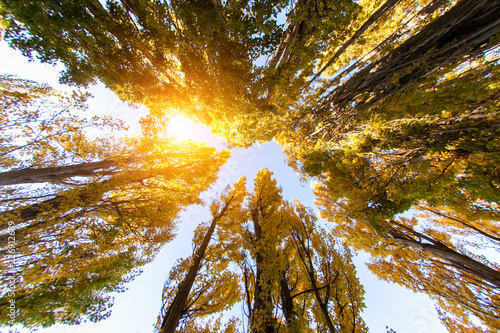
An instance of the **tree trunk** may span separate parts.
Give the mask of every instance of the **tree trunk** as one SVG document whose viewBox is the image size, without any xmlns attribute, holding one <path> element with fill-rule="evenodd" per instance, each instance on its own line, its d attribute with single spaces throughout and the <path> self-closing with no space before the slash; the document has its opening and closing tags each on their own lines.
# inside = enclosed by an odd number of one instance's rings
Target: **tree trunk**
<svg viewBox="0 0 500 333">
<path fill-rule="evenodd" d="M 250 332 L 259 333 L 263 332 L 266 333 L 275 333 L 273 310 L 272 307 L 272 298 L 271 293 L 263 288 L 270 282 L 263 279 L 266 275 L 265 268 L 265 259 L 260 251 L 257 251 L 256 256 L 256 276 L 254 298 L 254 305 L 252 315 L 250 319 Z M 252 218 L 255 234 L 255 243 L 258 248 L 260 245 L 262 234 L 262 229 L 260 222 L 258 208 L 252 212 Z M 263 324 L 263 330 L 260 329 Z"/>
<path fill-rule="evenodd" d="M 29 222 L 43 216 L 54 212 L 62 208 L 68 209 L 85 206 L 88 202 L 90 200 L 96 201 L 97 195 L 99 195 L 99 200 L 101 199 L 103 194 L 114 188 L 116 184 L 111 178 L 103 181 L 89 184 L 82 189 L 71 189 L 66 191 L 66 195 L 58 195 L 51 199 L 25 206 L 20 207 L 6 211 L 0 213 L 0 231 L 8 228 L 7 223 L 14 220 L 16 224 Z M 147 177 L 137 179 L 137 181 L 147 178 Z M 78 202 L 74 203 L 76 198 Z"/>
<path fill-rule="evenodd" d="M 29 183 L 41 183 L 45 182 L 56 183 L 60 183 L 64 180 L 71 177 L 90 177 L 98 175 L 100 170 L 102 170 L 104 174 L 110 172 L 105 170 L 117 166 L 118 162 L 111 160 L 105 160 L 101 161 L 54 167 L 40 168 L 35 169 L 29 168 L 20 170 L 10 171 L 0 173 L 0 186 L 24 184 Z"/>
<path fill-rule="evenodd" d="M 460 219 L 456 217 L 451 216 L 431 207 L 424 205 L 418 205 L 417 207 L 420 209 L 428 211 L 440 216 L 456 222 L 461 225 L 467 228 L 469 228 L 475 231 L 483 236 L 488 238 L 493 241 L 500 242 L 500 237 L 490 234 L 484 231 L 479 229 L 466 221 Z"/>
<path fill-rule="evenodd" d="M 300 28 L 305 24 L 305 20 L 301 20 L 300 22 L 296 22 L 288 26 L 286 31 L 280 42 L 269 63 L 268 67 L 274 69 L 280 66 L 281 63 L 285 63 L 288 61 L 288 57 L 291 52 L 291 47 L 294 42 L 299 34 L 299 30 L 304 30 Z M 306 0 L 298 0 L 294 5 L 292 12 L 296 12 L 300 7 L 306 4 Z"/>
<path fill-rule="evenodd" d="M 316 80 L 328 67 L 332 65 L 345 50 L 353 43 L 373 24 L 383 15 L 391 10 L 400 0 L 387 0 L 375 13 L 371 15 L 365 23 L 355 32 L 353 36 L 338 49 L 334 55 L 321 69 L 313 78 L 312 81 Z"/>
<path fill-rule="evenodd" d="M 374 48 L 367 54 L 362 57 L 349 67 L 341 72 L 336 78 L 330 81 L 328 85 L 328 88 L 339 83 L 339 80 L 349 73 L 360 67 L 364 63 L 371 60 L 371 58 L 383 50 L 383 48 L 389 45 L 408 33 L 414 28 L 423 22 L 438 9 L 445 5 L 445 4 L 451 0 L 434 0 L 434 1 L 421 10 L 417 14 L 404 24 L 395 32 Z M 309 83 L 310 84 L 314 82 L 321 73 L 314 76 Z"/>
<path fill-rule="evenodd" d="M 284 270 L 282 273 L 282 277 L 280 281 L 280 289 L 282 304 L 282 310 L 288 327 L 293 327 L 293 324 L 296 318 L 296 314 L 294 310 L 293 303 L 293 297 L 291 296 L 291 292 L 288 283 L 286 273 Z"/>
<path fill-rule="evenodd" d="M 479 54 L 497 44 L 497 40 L 489 39 L 500 31 L 500 0 L 462 0 L 443 15 L 428 25 L 421 31 L 410 38 L 394 50 L 379 60 L 369 65 L 347 80 L 344 84 L 333 91 L 316 111 L 317 114 L 329 112 L 333 109 L 340 111 L 358 96 L 364 93 L 370 93 L 374 94 L 369 102 L 360 102 L 355 108 L 354 115 L 378 101 L 407 87 L 429 75 L 439 68 L 464 57 Z M 394 82 L 395 76 L 400 73 L 399 78 Z"/>
<path fill-rule="evenodd" d="M 299 237 L 292 234 L 293 240 L 294 238 L 296 248 L 302 263 L 307 273 L 318 308 L 319 307 L 324 319 L 330 333 L 336 333 L 335 327 L 332 321 L 328 312 L 328 298 L 324 301 L 319 293 L 320 288 L 318 288 L 314 267 L 309 249 L 305 246 L 304 240 Z"/>
<path fill-rule="evenodd" d="M 496 288 L 500 288 L 500 272 L 486 265 L 456 251 L 450 248 L 444 244 L 430 237 L 415 231 L 407 227 L 393 221 L 392 223 L 394 226 L 389 227 L 389 233 L 390 237 L 401 244 L 415 248 L 427 253 L 429 253 L 447 262 L 453 267 L 476 277 L 480 280 Z M 405 232 L 397 229 L 396 226 L 402 227 L 410 232 Z M 416 240 L 411 237 L 418 237 L 421 241 Z M 428 243 L 423 243 L 423 240 L 430 242 Z"/>
<path fill-rule="evenodd" d="M 164 316 L 162 324 L 160 329 L 160 333 L 174 333 L 184 312 L 188 298 L 198 272 L 201 267 L 204 256 L 218 221 L 226 214 L 229 206 L 234 198 L 234 196 L 227 201 L 219 214 L 213 218 L 210 226 L 206 233 L 200 246 L 193 256 L 193 263 L 190 268 L 183 281 L 178 287 L 178 291 L 175 297 Z"/>
</svg>

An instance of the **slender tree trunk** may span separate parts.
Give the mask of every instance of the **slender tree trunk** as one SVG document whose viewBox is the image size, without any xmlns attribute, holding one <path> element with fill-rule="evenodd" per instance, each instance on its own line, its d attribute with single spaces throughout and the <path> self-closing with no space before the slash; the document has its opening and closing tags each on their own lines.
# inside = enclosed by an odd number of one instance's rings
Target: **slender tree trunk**
<svg viewBox="0 0 500 333">
<path fill-rule="evenodd" d="M 312 285 L 315 298 L 324 318 L 326 324 L 330 332 L 331 333 L 336 333 L 336 331 L 333 323 L 328 312 L 328 304 L 322 300 L 320 295 L 319 293 L 319 289 L 317 286 L 315 278 L 310 273 L 310 281 Z"/>
<path fill-rule="evenodd" d="M 360 102 L 356 108 L 355 114 L 387 96 L 397 92 L 424 78 L 443 66 L 466 56 L 470 56 L 481 53 L 497 44 L 496 40 L 489 39 L 500 31 L 500 0 L 462 0 L 445 13 L 384 57 L 369 65 L 332 92 L 322 105 L 317 109 L 316 113 L 330 112 L 332 108 L 340 111 L 360 94 L 369 92 L 376 94 L 366 103 Z M 398 80 L 394 83 L 394 76 L 400 72 Z"/>
<path fill-rule="evenodd" d="M 333 79 L 329 82 L 326 88 L 323 88 L 323 91 L 335 85 L 339 84 L 340 79 L 345 77 L 345 76 L 369 61 L 373 61 L 370 59 L 375 56 L 384 49 L 384 47 L 393 43 L 400 38 L 411 31 L 414 28 L 423 22 L 437 10 L 450 1 L 451 0 L 434 0 L 434 1 L 421 10 L 413 17 L 396 31 L 375 47 L 372 50 L 346 69 L 345 69 Z M 318 75 L 316 75 L 309 81 L 309 85 L 317 79 Z"/>
<path fill-rule="evenodd" d="M 261 251 L 257 251 L 256 256 L 256 276 L 254 296 L 254 305 L 252 315 L 250 319 L 250 331 L 257 333 L 275 333 L 273 310 L 272 305 L 272 298 L 270 292 L 265 288 L 269 283 L 269 281 L 265 280 L 266 272 L 265 267 L 266 263 Z M 262 231 L 260 220 L 259 207 L 252 212 L 252 218 L 255 234 L 255 241 L 256 247 L 261 247 Z"/>
<path fill-rule="evenodd" d="M 202 261 L 218 221 L 226 214 L 229 206 L 234 198 L 234 196 L 229 200 L 227 201 L 219 214 L 213 218 L 210 226 L 206 233 L 200 246 L 193 256 L 193 263 L 181 284 L 179 285 L 177 294 L 168 309 L 163 318 L 163 321 L 160 329 L 160 333 L 174 333 L 184 312 L 188 298 L 196 277 L 202 265 Z"/>
<path fill-rule="evenodd" d="M 320 288 L 318 287 L 311 255 L 308 249 L 304 243 L 303 239 L 300 238 L 292 234 L 293 240 L 294 238 L 296 248 L 300 258 L 307 273 L 307 275 L 311 284 L 313 293 L 317 304 L 323 316 L 326 325 L 330 333 L 336 333 L 335 327 L 332 321 L 328 312 L 328 298 L 324 301 L 319 293 Z"/>
<path fill-rule="evenodd" d="M 277 68 L 281 63 L 286 62 L 291 51 L 292 44 L 294 43 L 301 29 L 305 22 L 304 20 L 289 25 L 276 50 L 268 66 L 270 68 Z M 298 0 L 294 5 L 293 12 L 295 12 L 308 1 L 306 0 Z"/>
<path fill-rule="evenodd" d="M 486 265 L 456 251 L 450 248 L 444 244 L 430 237 L 412 230 L 412 229 L 395 222 L 392 222 L 393 226 L 389 226 L 389 236 L 396 241 L 400 243 L 433 255 L 447 262 L 453 267 L 469 274 L 497 288 L 500 288 L 500 272 Z M 407 232 L 399 230 L 397 227 L 403 227 Z M 415 239 L 412 237 L 418 237 L 421 241 Z M 429 243 L 423 243 L 424 240 Z"/>
<path fill-rule="evenodd" d="M 500 237 L 495 236 L 488 233 L 484 231 L 479 229 L 473 225 L 467 222 L 455 217 L 445 214 L 438 210 L 428 206 L 424 205 L 419 205 L 418 208 L 426 211 L 431 212 L 437 215 L 448 219 L 456 222 L 461 225 L 471 229 L 477 232 L 483 236 L 497 242 L 500 242 Z"/>
<path fill-rule="evenodd" d="M 321 69 L 313 78 L 312 81 L 316 80 L 323 72 L 337 60 L 340 55 L 366 31 L 372 25 L 383 15 L 391 10 L 400 0 L 387 0 L 376 12 L 372 14 L 364 24 L 355 32 L 353 36 L 338 49 L 334 55 Z"/>
<path fill-rule="evenodd" d="M 34 204 L 7 211 L 0 213 L 0 231 L 7 229 L 8 227 L 7 223 L 10 221 L 15 221 L 16 224 L 21 223 L 25 223 L 33 220 L 39 217 L 45 213 L 55 211 L 59 209 L 64 203 L 64 197 L 58 195 L 57 197 Z"/>
<path fill-rule="evenodd" d="M 8 228 L 7 223 L 10 221 L 14 221 L 17 223 L 27 223 L 36 219 L 53 213 L 61 209 L 70 209 L 76 207 L 84 207 L 90 199 L 94 202 L 101 199 L 102 195 L 115 187 L 115 182 L 111 178 L 100 182 L 89 184 L 82 189 L 71 189 L 65 192 L 65 195 L 58 195 L 51 199 L 25 206 L 20 207 L 6 211 L 0 213 L 0 231 Z M 139 181 L 148 177 L 144 177 L 136 180 Z M 75 204 L 75 199 L 78 200 Z"/>
<path fill-rule="evenodd" d="M 61 209 L 65 211 L 73 208 L 86 206 L 90 203 L 94 204 L 102 199 L 103 195 L 107 192 L 115 188 L 121 179 L 112 178 L 88 184 L 81 188 L 76 188 L 70 189 L 63 193 L 61 193 L 53 198 L 33 204 L 16 208 L 6 211 L 0 213 L 0 231 L 7 229 L 9 221 L 13 221 L 17 224 L 30 222 L 34 220 L 54 213 Z M 141 182 L 147 179 L 155 176 L 155 174 L 150 172 L 145 171 L 142 175 L 140 174 L 135 178 L 128 179 L 128 183 L 137 182 Z"/>
</svg>

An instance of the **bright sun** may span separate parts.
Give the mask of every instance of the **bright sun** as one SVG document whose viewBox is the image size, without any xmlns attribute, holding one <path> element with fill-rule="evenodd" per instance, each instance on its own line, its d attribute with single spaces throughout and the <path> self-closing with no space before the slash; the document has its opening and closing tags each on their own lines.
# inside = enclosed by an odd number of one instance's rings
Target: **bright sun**
<svg viewBox="0 0 500 333">
<path fill-rule="evenodd" d="M 206 141 L 206 138 L 200 135 L 204 132 L 205 126 L 199 124 L 195 124 L 192 120 L 181 115 L 174 115 L 170 120 L 166 131 L 168 135 L 174 136 L 179 139 L 182 140 L 192 139 L 202 141 Z"/>
</svg>

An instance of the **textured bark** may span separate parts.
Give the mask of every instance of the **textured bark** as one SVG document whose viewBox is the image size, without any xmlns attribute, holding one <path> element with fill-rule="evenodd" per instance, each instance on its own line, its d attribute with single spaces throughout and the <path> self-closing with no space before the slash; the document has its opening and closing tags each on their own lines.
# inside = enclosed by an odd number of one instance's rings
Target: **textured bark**
<svg viewBox="0 0 500 333">
<path fill-rule="evenodd" d="M 294 23 L 288 26 L 287 30 L 281 40 L 268 66 L 270 68 L 277 68 L 280 64 L 285 63 L 289 60 L 289 56 L 292 51 L 291 47 L 295 43 L 297 39 L 304 31 L 305 20 Z M 299 8 L 305 4 L 307 0 L 298 0 L 294 6 L 293 11 L 297 11 Z"/>
<path fill-rule="evenodd" d="M 336 78 L 330 81 L 327 87 L 328 88 L 338 84 L 340 79 L 345 77 L 349 73 L 360 67 L 363 64 L 369 61 L 372 61 L 372 58 L 378 54 L 387 46 L 393 43 L 405 35 L 411 32 L 411 30 L 423 23 L 423 22 L 437 10 L 446 4 L 451 0 L 435 0 L 420 11 L 406 23 L 401 26 L 398 30 L 393 33 L 369 52 L 349 67 L 341 72 Z M 318 74 L 311 80 L 309 84 L 315 81 L 320 74 Z"/>
<path fill-rule="evenodd" d="M 296 235 L 291 234 L 296 244 L 297 252 L 305 269 L 310 282 L 312 287 L 312 291 L 318 307 L 319 307 L 324 319 L 326 325 L 330 333 L 335 333 L 337 332 L 328 311 L 328 296 L 324 301 L 319 293 L 320 288 L 318 286 L 317 280 L 315 275 L 314 266 L 312 259 L 311 254 L 303 239 Z"/>
<path fill-rule="evenodd" d="M 0 213 L 0 231 L 4 230 L 8 228 L 7 221 L 14 221 L 17 223 L 26 223 L 32 221 L 45 215 L 58 210 L 68 201 L 64 196 L 56 196 L 54 198 L 37 203 Z M 82 207 L 90 196 L 87 192 L 82 192 L 75 197 L 83 204 L 78 205 Z"/>
<path fill-rule="evenodd" d="M 437 215 L 456 222 L 461 225 L 471 229 L 477 232 L 483 236 L 497 242 L 500 242 L 500 237 L 496 236 L 495 236 L 484 231 L 479 229 L 473 225 L 467 222 L 452 216 L 445 214 L 438 210 L 428 206 L 423 205 L 419 205 L 418 208 L 424 210 L 431 212 Z"/>
<path fill-rule="evenodd" d="M 405 88 L 426 77 L 442 67 L 457 60 L 476 55 L 498 44 L 498 40 L 489 39 L 500 31 L 500 1 L 482 0 L 462 0 L 440 17 L 431 23 L 394 50 L 379 60 L 367 66 L 332 92 L 316 110 L 316 114 L 326 113 L 335 110 L 333 116 L 344 122 L 345 115 L 341 111 L 361 94 L 369 93 L 370 99 L 358 103 L 349 117 L 354 115 L 380 100 Z M 400 77 L 395 79 L 396 74 Z"/>
<path fill-rule="evenodd" d="M 31 183 L 40 183 L 44 182 L 57 183 L 61 183 L 66 179 L 72 177 L 90 177 L 98 175 L 100 170 L 105 175 L 107 169 L 118 166 L 118 162 L 111 160 L 103 160 L 103 161 L 84 163 L 72 165 L 54 167 L 40 168 L 35 169 L 29 168 L 19 170 L 4 172 L 0 173 L 0 186 L 13 185 Z"/>
<path fill-rule="evenodd" d="M 312 271 L 308 272 L 313 289 L 313 293 L 315 297 L 317 303 L 320 309 L 330 333 L 336 333 L 336 331 L 333 323 L 328 312 L 328 303 L 327 301 L 323 301 L 319 293 L 319 289 L 317 285 L 316 280 Z"/>
<path fill-rule="evenodd" d="M 8 221 L 14 221 L 17 223 L 26 223 L 54 212 L 67 206 L 68 208 L 75 207 L 83 207 L 89 204 L 89 200 L 94 203 L 101 199 L 103 194 L 111 190 L 116 187 L 116 179 L 106 179 L 101 181 L 88 184 L 81 189 L 68 190 L 65 195 L 59 194 L 50 199 L 2 212 L 0 212 L 0 231 L 5 229 Z M 153 176 L 153 174 L 139 176 L 135 179 L 131 179 L 130 181 L 140 182 Z M 97 193 L 100 197 L 95 197 Z M 79 201 L 76 204 L 75 199 Z"/>
<path fill-rule="evenodd" d="M 69 209 L 77 207 L 81 208 L 90 205 L 94 205 L 100 201 L 103 195 L 109 191 L 115 189 L 120 180 L 111 178 L 96 182 L 90 183 L 80 189 L 76 188 L 68 190 L 64 196 L 60 193 L 52 198 L 36 203 L 23 206 L 6 211 L 0 213 L 0 231 L 8 228 L 7 223 L 14 220 L 17 224 L 30 222 L 36 219 L 53 213 L 61 209 Z M 155 176 L 156 174 L 149 172 L 145 172 L 132 179 L 127 180 L 129 183 L 140 182 Z"/>
</svg>

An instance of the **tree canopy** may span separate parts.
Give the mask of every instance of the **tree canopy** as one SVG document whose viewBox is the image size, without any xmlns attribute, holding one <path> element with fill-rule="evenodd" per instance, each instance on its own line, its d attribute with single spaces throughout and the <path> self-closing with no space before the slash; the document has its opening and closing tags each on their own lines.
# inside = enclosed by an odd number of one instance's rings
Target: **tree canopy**
<svg viewBox="0 0 500 333">
<path fill-rule="evenodd" d="M 268 169 L 262 169 L 255 178 L 253 191 L 247 194 L 243 179 L 236 183 L 233 188 L 219 200 L 212 203 L 212 221 L 210 226 L 202 224 L 195 232 L 193 241 L 195 250 L 191 258 L 180 260 L 171 270 L 164 290 L 164 301 L 168 310 L 161 314 L 158 328 L 159 332 L 189 332 L 200 323 L 202 318 L 229 308 L 236 302 L 241 302 L 246 306 L 247 326 L 250 332 L 366 332 L 367 328 L 361 316 L 364 305 L 364 290 L 356 275 L 356 270 L 352 262 L 352 253 L 334 238 L 328 231 L 317 226 L 317 219 L 311 211 L 299 202 L 289 203 L 282 199 L 281 190 Z M 183 296 L 185 305 L 178 307 L 178 316 L 183 318 L 181 326 L 174 315 L 176 305 Z M 208 246 L 214 232 L 216 237 Z"/>
<path fill-rule="evenodd" d="M 240 182 L 212 205 L 212 225 L 201 224 L 193 241 L 199 251 L 177 263 L 164 290 L 165 305 L 157 327 L 161 332 L 217 330 L 235 331 L 236 319 L 225 323 L 213 314 L 243 301 L 248 332 L 338 331 L 364 332 L 367 328 L 360 316 L 363 306 L 363 291 L 355 275 L 351 251 L 339 245 L 342 240 L 353 249 L 369 252 L 374 258 L 369 268 L 378 276 L 435 298 L 444 324 L 462 331 L 499 330 L 498 291 L 500 287 L 500 268 L 496 261 L 481 254 L 487 248 L 499 251 L 500 88 L 499 84 L 500 0 L 325 0 L 321 1 L 157 0 L 36 0 L 28 1 L 0 0 L 0 12 L 5 23 L 4 39 L 25 55 L 49 63 L 61 62 L 65 67 L 60 81 L 82 87 L 101 81 L 124 101 L 149 107 L 141 138 L 89 137 L 84 129 L 89 125 L 121 132 L 123 124 L 107 118 L 82 118 L 86 93 L 64 96 L 45 86 L 7 76 L 1 76 L 0 181 L 2 188 L 0 245 L 6 249 L 10 222 L 16 221 L 26 289 L 39 286 L 54 311 L 49 315 L 19 317 L 28 325 L 49 325 L 58 321 L 78 323 L 80 314 L 99 320 L 109 299 L 91 292 L 83 295 L 92 304 L 78 310 L 72 292 L 67 296 L 68 311 L 52 302 L 51 290 L 64 290 L 66 285 L 82 286 L 93 276 L 103 277 L 104 267 L 117 265 L 116 275 L 107 276 L 95 291 L 114 290 L 133 277 L 134 268 L 151 259 L 159 247 L 173 238 L 178 212 L 187 205 L 199 202 L 199 194 L 213 183 L 228 154 L 188 142 L 172 141 L 161 134 L 161 125 L 178 112 L 207 125 L 230 145 L 242 147 L 275 139 L 285 150 L 289 165 L 307 181 L 312 180 L 322 216 L 333 224 L 332 230 L 321 227 L 313 213 L 299 203 L 287 202 L 268 170 L 258 171 L 252 192 L 244 193 Z M 217 287 L 235 291 L 233 297 L 224 300 Z M 234 210 L 229 198 L 238 191 L 240 200 Z M 204 315 L 212 318 L 204 329 L 201 319 Z M 224 276 L 228 285 L 213 283 Z M 67 267 L 75 267 L 73 276 L 67 274 Z M 26 306 L 43 307 L 29 300 Z"/>
</svg>

